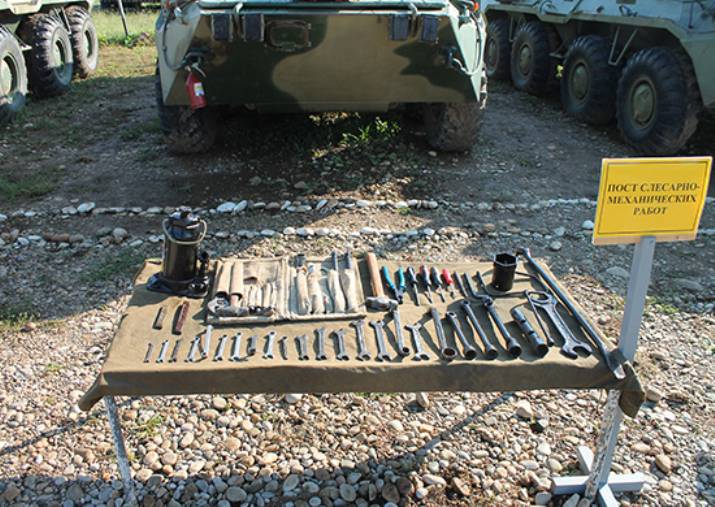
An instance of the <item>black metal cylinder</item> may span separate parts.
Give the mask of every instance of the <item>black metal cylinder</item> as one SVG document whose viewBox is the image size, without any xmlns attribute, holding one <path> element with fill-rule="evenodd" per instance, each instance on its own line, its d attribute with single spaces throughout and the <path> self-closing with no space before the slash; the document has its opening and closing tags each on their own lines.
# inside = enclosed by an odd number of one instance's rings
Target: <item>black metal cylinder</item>
<svg viewBox="0 0 715 507">
<path fill-rule="evenodd" d="M 494 256 L 491 286 L 498 291 L 507 292 L 511 290 L 513 286 L 517 262 L 516 256 L 506 253 L 501 253 Z"/>
<path fill-rule="evenodd" d="M 198 249 L 205 232 L 205 226 L 197 216 L 187 211 L 182 211 L 174 213 L 164 220 L 164 236 L 165 234 L 162 270 L 162 278 L 171 282 L 181 282 L 193 280 L 197 274 Z"/>
</svg>

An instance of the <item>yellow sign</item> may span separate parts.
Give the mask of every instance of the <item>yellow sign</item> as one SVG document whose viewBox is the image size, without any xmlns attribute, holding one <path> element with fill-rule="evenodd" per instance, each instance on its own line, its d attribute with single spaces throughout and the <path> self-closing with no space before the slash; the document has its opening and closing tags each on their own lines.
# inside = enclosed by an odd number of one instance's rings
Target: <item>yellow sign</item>
<svg viewBox="0 0 715 507">
<path fill-rule="evenodd" d="M 658 241 L 690 240 L 695 238 L 706 198 L 712 162 L 712 157 L 684 157 L 672 158 L 603 159 L 601 178 L 593 237 L 593 244 L 634 243 L 644 236 L 655 236 Z"/>
</svg>

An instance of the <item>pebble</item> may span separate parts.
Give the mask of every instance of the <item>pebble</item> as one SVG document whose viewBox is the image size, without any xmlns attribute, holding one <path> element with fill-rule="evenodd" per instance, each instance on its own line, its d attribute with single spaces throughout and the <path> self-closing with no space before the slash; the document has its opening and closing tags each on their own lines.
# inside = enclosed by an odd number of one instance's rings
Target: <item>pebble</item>
<svg viewBox="0 0 715 507">
<path fill-rule="evenodd" d="M 593 230 L 594 226 L 594 222 L 590 220 L 586 220 L 582 223 L 581 227 L 582 229 L 587 230 Z"/>
<path fill-rule="evenodd" d="M 294 393 L 289 393 L 284 396 L 284 399 L 286 403 L 291 404 L 295 404 L 299 402 L 302 398 L 303 396 L 302 394 Z"/>
<path fill-rule="evenodd" d="M 225 495 L 226 499 L 231 502 L 242 502 L 246 500 L 248 496 L 247 492 L 243 489 L 237 486 L 231 486 L 226 490 Z"/>
<path fill-rule="evenodd" d="M 300 479 L 298 475 L 292 474 L 285 479 L 281 489 L 285 492 L 288 492 L 293 490 L 299 485 Z"/>
<path fill-rule="evenodd" d="M 429 485 L 444 486 L 447 484 L 444 478 L 433 474 L 425 474 L 421 477 L 425 484 Z"/>
<path fill-rule="evenodd" d="M 614 266 L 607 269 L 606 268 L 606 273 L 612 276 L 614 276 L 625 279 L 629 278 L 630 274 L 627 270 L 619 266 Z"/>
<path fill-rule="evenodd" d="M 516 415 L 523 419 L 531 420 L 534 416 L 534 412 L 529 401 L 525 400 L 520 400 L 516 405 Z"/>
<path fill-rule="evenodd" d="M 658 454 L 655 458 L 655 464 L 663 473 L 667 475 L 671 473 L 672 469 L 672 462 L 670 457 L 664 454 Z"/>
<path fill-rule="evenodd" d="M 348 502 L 353 502 L 357 497 L 357 493 L 355 489 L 352 485 L 346 483 L 342 483 L 339 488 L 340 497 L 344 500 Z"/>
<path fill-rule="evenodd" d="M 549 248 L 553 251 L 559 251 L 562 249 L 562 245 L 561 241 L 557 241 L 554 241 L 549 244 Z"/>
</svg>

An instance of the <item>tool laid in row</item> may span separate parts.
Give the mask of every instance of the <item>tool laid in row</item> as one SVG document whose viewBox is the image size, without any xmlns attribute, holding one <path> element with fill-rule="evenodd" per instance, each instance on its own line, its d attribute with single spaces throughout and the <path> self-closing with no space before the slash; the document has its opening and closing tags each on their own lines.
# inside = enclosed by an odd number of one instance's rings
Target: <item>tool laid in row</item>
<svg viewBox="0 0 715 507">
<path fill-rule="evenodd" d="M 323 282 L 321 263 L 307 263 L 305 254 L 299 254 L 294 258 L 293 277 L 295 288 L 295 310 L 298 315 L 347 314 L 358 312 L 358 285 L 351 252 L 347 251 L 343 256 L 345 264 L 344 269 L 340 270 L 340 261 L 337 251 L 332 251 L 330 261 L 330 265 L 327 271 L 325 287 Z"/>
</svg>

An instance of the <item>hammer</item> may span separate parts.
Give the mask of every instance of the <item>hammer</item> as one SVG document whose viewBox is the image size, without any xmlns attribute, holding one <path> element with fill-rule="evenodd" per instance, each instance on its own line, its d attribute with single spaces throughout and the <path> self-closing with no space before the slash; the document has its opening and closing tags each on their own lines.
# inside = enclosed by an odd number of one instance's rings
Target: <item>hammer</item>
<svg viewBox="0 0 715 507">
<path fill-rule="evenodd" d="M 376 257 L 374 253 L 371 252 L 366 255 L 366 260 L 371 283 L 373 296 L 367 297 L 365 303 L 367 308 L 380 311 L 388 311 L 397 309 L 398 305 L 397 301 L 390 299 L 385 296 Z"/>
</svg>

